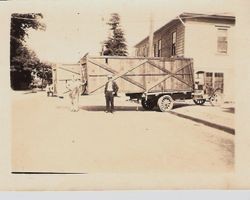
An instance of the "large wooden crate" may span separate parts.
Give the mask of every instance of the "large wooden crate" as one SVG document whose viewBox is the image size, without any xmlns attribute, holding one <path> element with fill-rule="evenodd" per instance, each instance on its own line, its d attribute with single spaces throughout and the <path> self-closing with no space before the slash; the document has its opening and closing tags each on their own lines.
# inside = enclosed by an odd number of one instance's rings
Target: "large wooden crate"
<svg viewBox="0 0 250 200">
<path fill-rule="evenodd" d="M 79 64 L 57 64 L 57 65 L 53 67 L 52 74 L 54 90 L 54 94 L 58 96 L 62 96 L 69 92 L 67 88 L 66 89 L 66 84 L 67 84 L 72 81 L 73 78 L 77 78 L 78 79 L 83 80 L 82 66 Z"/>
<path fill-rule="evenodd" d="M 192 59 L 180 58 L 171 59 L 161 58 L 130 57 L 101 56 L 102 57 L 85 57 L 81 60 L 83 76 L 88 83 L 87 94 L 96 93 L 103 93 L 105 83 L 106 83 L 108 74 L 113 74 L 113 78 L 119 86 L 119 92 L 126 93 L 160 92 L 176 92 L 180 91 L 189 92 L 193 91 L 194 84 L 193 75 L 193 64 Z"/>
</svg>

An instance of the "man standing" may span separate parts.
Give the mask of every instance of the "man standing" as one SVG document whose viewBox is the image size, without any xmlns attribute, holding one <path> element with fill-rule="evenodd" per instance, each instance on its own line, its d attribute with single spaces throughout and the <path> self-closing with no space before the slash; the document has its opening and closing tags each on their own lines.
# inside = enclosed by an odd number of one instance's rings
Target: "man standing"
<svg viewBox="0 0 250 200">
<path fill-rule="evenodd" d="M 105 86 L 105 90 L 104 90 L 106 101 L 106 112 L 109 112 L 113 113 L 114 109 L 114 94 L 116 97 L 119 88 L 118 87 L 116 83 L 112 79 L 112 75 L 108 75 L 108 81 Z"/>
</svg>

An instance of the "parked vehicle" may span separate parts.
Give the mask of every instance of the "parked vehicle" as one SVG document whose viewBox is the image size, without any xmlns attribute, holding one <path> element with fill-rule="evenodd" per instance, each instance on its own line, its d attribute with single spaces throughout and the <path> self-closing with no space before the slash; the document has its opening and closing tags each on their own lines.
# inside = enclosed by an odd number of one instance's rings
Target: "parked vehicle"
<svg viewBox="0 0 250 200">
<path fill-rule="evenodd" d="M 218 77 L 217 78 L 216 82 L 213 83 L 212 79 L 211 78 L 212 73 L 210 72 L 199 71 L 194 75 L 196 75 L 195 80 L 195 86 L 193 95 L 193 99 L 194 103 L 198 105 L 202 105 L 207 101 L 208 101 L 214 106 L 218 106 L 222 104 L 223 102 L 223 80 L 220 76 Z"/>
</svg>

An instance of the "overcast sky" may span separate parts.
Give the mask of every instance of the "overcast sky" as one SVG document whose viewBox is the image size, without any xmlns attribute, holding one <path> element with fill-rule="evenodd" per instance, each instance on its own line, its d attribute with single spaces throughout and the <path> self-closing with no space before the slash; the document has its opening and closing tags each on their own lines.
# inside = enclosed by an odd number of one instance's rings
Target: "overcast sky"
<svg viewBox="0 0 250 200">
<path fill-rule="evenodd" d="M 53 62 L 68 63 L 77 62 L 84 54 L 88 52 L 92 55 L 98 55 L 101 49 L 101 42 L 107 38 L 108 34 L 108 27 L 107 22 L 111 13 L 116 12 L 120 14 L 121 18 L 121 24 L 124 31 L 127 42 L 130 55 L 133 55 L 133 46 L 149 34 L 149 23 L 150 13 L 153 13 L 154 23 L 154 29 L 156 29 L 167 23 L 167 22 L 183 12 L 208 13 L 208 14 L 223 13 L 233 13 L 237 6 L 233 0 L 194 0 L 190 1 L 178 0 L 156 0 L 152 1 L 144 0 L 90 0 L 78 1 L 46 1 L 31 4 L 17 6 L 15 12 L 25 13 L 26 12 L 41 12 L 44 16 L 43 21 L 47 26 L 46 31 L 35 31 L 31 30 L 27 39 L 27 43 L 37 54 L 41 60 Z"/>
</svg>

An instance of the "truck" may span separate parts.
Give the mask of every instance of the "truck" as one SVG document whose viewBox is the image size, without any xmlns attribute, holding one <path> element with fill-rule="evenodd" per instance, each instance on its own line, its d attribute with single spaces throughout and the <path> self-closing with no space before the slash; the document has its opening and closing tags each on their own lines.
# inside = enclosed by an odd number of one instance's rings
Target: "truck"
<svg viewBox="0 0 250 200">
<path fill-rule="evenodd" d="M 123 93 L 131 99 L 139 101 L 145 110 L 152 110 L 157 106 L 161 112 L 170 111 L 173 107 L 175 101 L 192 99 L 196 105 L 202 105 L 207 101 L 211 102 L 214 105 L 219 102 L 219 89 L 209 91 L 209 93 L 204 90 L 206 83 L 201 81 L 202 73 L 198 73 L 198 78 L 196 81 L 193 66 L 193 59 L 189 58 L 142 57 L 108 56 L 85 56 L 76 64 L 59 64 L 54 67 L 52 71 L 55 96 L 62 96 L 68 92 L 65 86 L 67 82 L 72 80 L 72 76 L 76 77 L 83 82 L 86 83 L 82 88 L 82 95 L 90 95 L 96 93 L 102 93 L 107 80 L 107 75 L 112 74 L 113 80 L 119 85 L 119 92 Z"/>
</svg>

